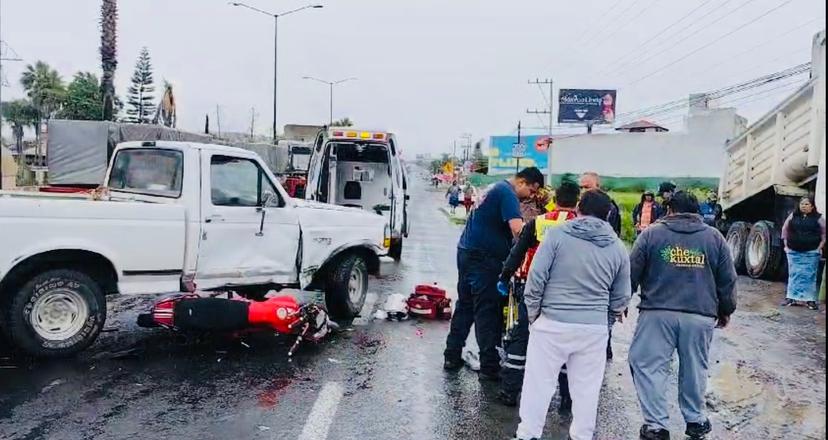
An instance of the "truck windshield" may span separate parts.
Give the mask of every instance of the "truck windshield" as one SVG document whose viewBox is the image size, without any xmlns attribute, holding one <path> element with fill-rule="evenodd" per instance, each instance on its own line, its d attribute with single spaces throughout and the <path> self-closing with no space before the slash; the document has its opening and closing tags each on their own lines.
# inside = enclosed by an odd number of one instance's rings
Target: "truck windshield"
<svg viewBox="0 0 828 440">
<path fill-rule="evenodd" d="M 178 198 L 181 194 L 183 169 L 183 155 L 180 151 L 157 149 L 126 149 L 118 152 L 114 159 L 108 185 L 110 189 L 114 190 L 144 194 L 163 197 Z"/>
<path fill-rule="evenodd" d="M 292 147 L 291 153 L 291 166 L 294 170 L 303 171 L 307 171 L 309 167 L 310 158 L 311 154 L 311 148 L 307 147 Z"/>
</svg>

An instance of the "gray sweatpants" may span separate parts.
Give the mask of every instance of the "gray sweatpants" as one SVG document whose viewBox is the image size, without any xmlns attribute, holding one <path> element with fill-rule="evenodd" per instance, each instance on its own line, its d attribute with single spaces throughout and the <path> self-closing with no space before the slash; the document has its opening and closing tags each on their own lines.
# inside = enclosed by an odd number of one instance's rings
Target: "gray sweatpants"
<svg viewBox="0 0 828 440">
<path fill-rule="evenodd" d="M 679 406 L 686 423 L 702 423 L 707 419 L 703 411 L 705 404 L 704 399 L 707 381 L 708 355 L 716 320 L 711 317 L 679 312 L 659 310 L 642 310 L 639 316 L 635 333 L 629 354 L 630 366 L 645 424 L 654 429 L 668 429 L 669 418 L 668 409 L 665 397 L 673 354 L 677 349 L 679 360 L 678 382 L 679 388 Z"/>
</svg>

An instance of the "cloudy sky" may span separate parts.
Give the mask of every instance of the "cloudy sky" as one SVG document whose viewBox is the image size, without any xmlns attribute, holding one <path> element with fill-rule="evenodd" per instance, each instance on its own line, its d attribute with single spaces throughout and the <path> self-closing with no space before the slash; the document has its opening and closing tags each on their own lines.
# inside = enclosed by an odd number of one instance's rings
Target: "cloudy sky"
<svg viewBox="0 0 828 440">
<path fill-rule="evenodd" d="M 544 94 L 526 80 L 553 77 L 556 88 L 618 88 L 618 114 L 686 97 L 689 93 L 717 89 L 810 60 L 811 36 L 825 27 L 825 6 L 823 0 L 527 0 L 510 2 L 486 0 L 321 0 L 325 7 L 283 17 L 279 22 L 279 123 L 322 123 L 328 120 L 328 89 L 325 85 L 301 79 L 305 75 L 333 80 L 353 76 L 359 79 L 336 87 L 334 118 L 349 117 L 361 126 L 394 130 L 409 152 L 444 152 L 465 132 L 477 138 L 512 132 L 519 119 L 527 127 L 542 128 L 546 120 L 525 113 L 525 109 L 545 107 Z M 166 79 L 174 84 L 178 102 L 179 128 L 202 130 L 206 113 L 214 124 L 218 105 L 223 131 L 249 131 L 251 108 L 257 113 L 255 130 L 267 135 L 272 117 L 273 22 L 268 17 L 228 5 L 224 0 L 120 0 L 117 91 L 123 97 L 142 45 L 151 52 L 157 82 Z M 2 0 L 2 38 L 7 44 L 3 56 L 23 58 L 23 62 L 5 62 L 3 100 L 23 96 L 18 79 L 26 63 L 42 60 L 57 68 L 67 80 L 77 71 L 99 72 L 99 0 Z M 736 105 L 749 120 L 759 116 L 806 78 L 798 77 L 723 100 L 722 105 Z M 279 13 L 308 4 L 299 0 L 248 0 L 248 4 Z M 680 113 L 654 115 L 653 120 L 675 128 L 681 121 Z"/>
</svg>

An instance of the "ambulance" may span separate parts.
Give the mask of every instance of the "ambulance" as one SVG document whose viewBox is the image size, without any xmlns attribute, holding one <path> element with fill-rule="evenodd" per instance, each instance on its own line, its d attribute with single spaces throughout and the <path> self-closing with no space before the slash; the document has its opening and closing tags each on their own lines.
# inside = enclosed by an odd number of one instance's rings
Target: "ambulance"
<svg viewBox="0 0 828 440">
<path fill-rule="evenodd" d="M 386 221 L 386 244 L 389 249 L 388 255 L 399 261 L 402 254 L 403 241 L 410 231 L 408 180 L 396 138 L 392 133 L 383 131 L 363 130 L 346 127 L 332 127 L 321 130 L 313 143 L 308 173 L 308 184 L 305 195 L 308 200 L 362 209 L 383 216 Z"/>
</svg>

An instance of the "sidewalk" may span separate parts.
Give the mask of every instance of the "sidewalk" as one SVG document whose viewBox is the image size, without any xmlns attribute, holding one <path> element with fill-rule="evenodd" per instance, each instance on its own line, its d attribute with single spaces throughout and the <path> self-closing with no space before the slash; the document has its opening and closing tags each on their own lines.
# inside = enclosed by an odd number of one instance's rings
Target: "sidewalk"
<svg viewBox="0 0 828 440">
<path fill-rule="evenodd" d="M 454 214 L 451 214 L 451 210 L 450 206 L 443 206 L 438 209 L 453 223 L 460 225 L 464 225 L 467 219 L 464 207 L 460 206 L 457 207 Z"/>
</svg>

